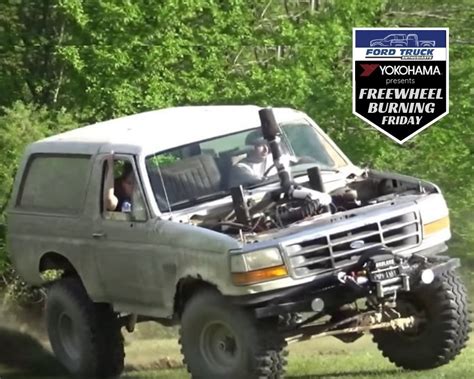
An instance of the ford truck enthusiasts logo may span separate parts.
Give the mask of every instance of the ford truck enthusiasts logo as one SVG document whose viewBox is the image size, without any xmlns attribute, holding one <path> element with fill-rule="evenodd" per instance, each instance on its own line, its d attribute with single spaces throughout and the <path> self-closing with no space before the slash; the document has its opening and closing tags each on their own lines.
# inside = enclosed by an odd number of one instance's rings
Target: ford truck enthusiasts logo
<svg viewBox="0 0 474 379">
<path fill-rule="evenodd" d="M 406 141 L 428 127 L 448 113 L 449 80 L 448 75 L 448 28 L 353 28 L 353 113 L 357 116 L 400 144 Z"/>
</svg>

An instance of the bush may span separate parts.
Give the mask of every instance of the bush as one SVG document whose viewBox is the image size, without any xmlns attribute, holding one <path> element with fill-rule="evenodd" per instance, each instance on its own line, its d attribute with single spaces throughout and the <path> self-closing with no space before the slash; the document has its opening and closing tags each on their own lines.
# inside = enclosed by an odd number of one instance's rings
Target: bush
<svg viewBox="0 0 474 379">
<path fill-rule="evenodd" d="M 3 306 L 5 310 L 16 311 L 20 308 L 42 308 L 44 303 L 45 295 L 44 290 L 31 287 L 26 283 L 17 275 L 12 267 L 9 267 L 2 275 L 2 280 L 5 287 L 4 289 Z"/>
</svg>

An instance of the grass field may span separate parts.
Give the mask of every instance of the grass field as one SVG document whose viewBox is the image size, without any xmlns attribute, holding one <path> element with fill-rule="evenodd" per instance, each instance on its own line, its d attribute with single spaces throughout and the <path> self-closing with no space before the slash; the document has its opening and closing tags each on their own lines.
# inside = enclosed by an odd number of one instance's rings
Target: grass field
<svg viewBox="0 0 474 379">
<path fill-rule="evenodd" d="M 474 341 L 470 342 L 467 349 L 452 363 L 438 369 L 421 372 L 406 372 L 396 368 L 383 358 L 367 336 L 352 344 L 347 345 L 333 338 L 327 338 L 291 345 L 287 378 L 299 379 L 320 378 L 348 378 L 365 379 L 392 378 L 396 379 L 407 378 L 436 378 L 472 379 L 474 369 Z M 3 329 L 0 334 L 0 379 L 63 379 L 67 378 L 44 345 L 28 335 L 15 331 Z M 132 379 L 145 379 L 185 378 L 189 377 L 181 366 L 181 359 L 176 339 L 137 339 L 132 337 L 127 339 L 126 351 L 127 357 L 127 367 L 123 378 Z"/>
</svg>

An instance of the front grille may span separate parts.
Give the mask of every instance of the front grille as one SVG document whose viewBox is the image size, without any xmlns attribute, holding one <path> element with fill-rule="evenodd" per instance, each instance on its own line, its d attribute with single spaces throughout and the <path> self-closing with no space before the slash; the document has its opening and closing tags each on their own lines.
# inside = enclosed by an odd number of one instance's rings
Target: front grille
<svg viewBox="0 0 474 379">
<path fill-rule="evenodd" d="M 411 212 L 387 218 L 382 220 L 335 233 L 330 233 L 324 236 L 285 246 L 286 255 L 291 269 L 295 277 L 299 278 L 345 268 L 354 264 L 365 251 L 378 247 L 386 247 L 397 252 L 416 246 L 421 242 L 421 231 L 419 218 L 417 212 Z"/>
</svg>

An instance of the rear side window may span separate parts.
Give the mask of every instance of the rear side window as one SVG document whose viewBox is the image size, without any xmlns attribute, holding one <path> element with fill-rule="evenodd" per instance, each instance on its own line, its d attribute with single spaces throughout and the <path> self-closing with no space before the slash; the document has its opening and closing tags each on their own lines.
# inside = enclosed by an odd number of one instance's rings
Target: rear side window
<svg viewBox="0 0 474 379">
<path fill-rule="evenodd" d="M 90 156 L 80 155 L 73 155 L 69 156 L 65 155 L 36 155 L 31 158 L 28 164 L 17 204 L 22 208 L 55 213 L 74 214 L 78 213 L 82 210 L 90 171 Z"/>
</svg>

